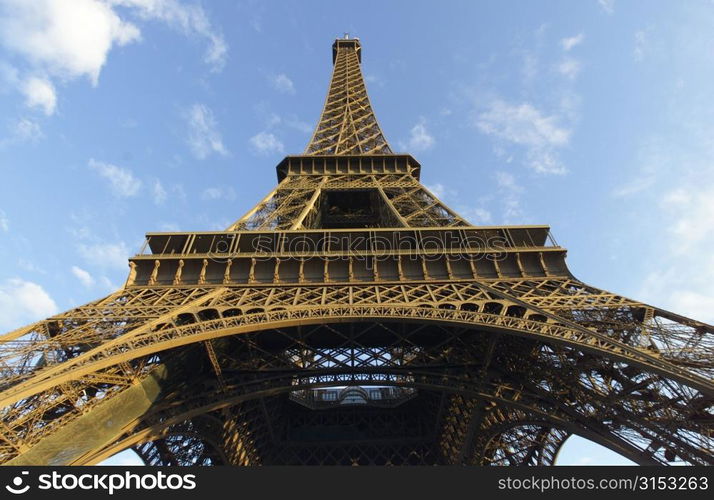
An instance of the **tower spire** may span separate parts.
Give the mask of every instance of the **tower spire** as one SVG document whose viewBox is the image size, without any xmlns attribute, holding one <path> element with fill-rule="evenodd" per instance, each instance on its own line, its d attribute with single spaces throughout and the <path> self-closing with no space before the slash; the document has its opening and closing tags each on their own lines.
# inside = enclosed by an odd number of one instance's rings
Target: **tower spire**
<svg viewBox="0 0 714 500">
<path fill-rule="evenodd" d="M 392 151 L 378 123 L 371 106 L 361 70 L 361 45 L 359 39 L 346 37 L 335 41 L 333 45 L 333 72 L 326 100 L 321 116 L 314 133 L 305 151 L 305 155 L 344 155 L 391 154 Z"/>
</svg>

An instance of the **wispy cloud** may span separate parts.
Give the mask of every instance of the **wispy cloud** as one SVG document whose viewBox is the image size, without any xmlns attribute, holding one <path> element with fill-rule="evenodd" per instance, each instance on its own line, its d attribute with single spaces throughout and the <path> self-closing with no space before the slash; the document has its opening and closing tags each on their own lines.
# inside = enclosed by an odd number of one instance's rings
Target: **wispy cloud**
<svg viewBox="0 0 714 500">
<path fill-rule="evenodd" d="M 56 303 L 40 284 L 17 278 L 10 278 L 0 283 L 0 331 L 7 331 L 52 315 L 59 311 Z"/>
<path fill-rule="evenodd" d="M 714 184 L 701 186 L 681 185 L 671 189 L 665 193 L 659 205 L 659 215 L 669 236 L 669 245 L 664 245 L 661 257 L 661 261 L 645 279 L 639 294 L 643 299 L 690 317 L 707 322 L 714 322 L 714 309 L 712 309 L 712 297 L 714 297 L 714 255 L 710 252 L 714 242 Z"/>
<path fill-rule="evenodd" d="M 270 76 L 269 80 L 272 87 L 279 92 L 289 94 L 295 94 L 295 88 L 292 80 L 285 74 L 281 73 L 281 74 Z"/>
<path fill-rule="evenodd" d="M 436 196 L 441 199 L 443 199 L 447 193 L 447 189 L 444 185 L 440 183 L 435 183 L 437 184 L 433 184 L 425 185 L 426 188 Z"/>
<path fill-rule="evenodd" d="M 9 220 L 7 217 L 6 213 L 2 210 L 0 208 L 0 230 L 7 232 L 9 231 Z"/>
<path fill-rule="evenodd" d="M 522 192 L 523 188 L 516 183 L 516 179 L 511 173 L 500 171 L 495 174 L 497 185 L 502 188 L 506 189 L 513 192 Z"/>
<path fill-rule="evenodd" d="M 82 243 L 78 245 L 78 251 L 88 264 L 104 269 L 126 269 L 128 265 L 128 260 L 130 253 L 128 248 L 125 243 L 121 241 L 117 243 L 98 243 L 89 245 Z"/>
<path fill-rule="evenodd" d="M 509 103 L 497 98 L 491 100 L 485 109 L 476 113 L 473 123 L 482 133 L 493 137 L 499 141 L 516 145 L 524 148 L 526 157 L 526 165 L 539 173 L 552 174 L 564 174 L 566 170 L 559 157 L 558 150 L 567 145 L 571 134 L 571 130 L 559 124 L 559 117 L 555 115 L 548 115 L 529 103 Z"/>
<path fill-rule="evenodd" d="M 153 184 L 152 190 L 153 200 L 154 204 L 158 205 L 162 205 L 167 199 L 168 195 L 162 184 L 160 180 L 156 179 Z"/>
<path fill-rule="evenodd" d="M 561 39 L 560 43 L 563 50 L 567 52 L 568 51 L 580 44 L 584 41 L 585 36 L 582 32 L 572 37 L 569 37 Z"/>
<path fill-rule="evenodd" d="M 22 87 L 22 91 L 26 98 L 25 103 L 28 107 L 33 108 L 37 107 L 42 109 L 46 115 L 51 115 L 55 112 L 57 101 L 56 91 L 52 82 L 44 78 L 30 77 L 25 82 Z"/>
<path fill-rule="evenodd" d="M 482 207 L 466 207 L 458 206 L 458 213 L 465 218 L 469 223 L 477 225 L 487 225 L 491 223 L 493 218 L 490 211 Z"/>
<path fill-rule="evenodd" d="M 432 148 L 435 144 L 435 139 L 427 129 L 425 117 L 420 117 L 416 124 L 410 129 L 409 139 L 405 142 L 401 142 L 400 145 L 405 151 L 425 151 Z"/>
<path fill-rule="evenodd" d="M 313 128 L 310 124 L 300 120 L 294 115 L 289 115 L 281 120 L 286 126 L 304 133 L 308 133 L 312 132 Z"/>
<path fill-rule="evenodd" d="M 64 79 L 87 77 L 95 86 L 108 54 L 114 45 L 123 45 L 140 40 L 140 31 L 136 25 L 121 19 L 109 4 L 96 0 L 86 0 L 67 2 L 60 0 L 38 0 L 31 2 L 23 0 L 4 0 L 3 20 L 0 23 L 0 43 L 10 50 L 26 58 L 30 64 L 40 74 L 45 74 Z"/>
<path fill-rule="evenodd" d="M 253 28 L 255 32 L 260 33 L 262 32 L 262 20 L 261 16 L 257 15 L 250 20 L 250 24 L 252 28 Z"/>
<path fill-rule="evenodd" d="M 599 5 L 603 11 L 610 15 L 614 13 L 615 0 L 598 0 Z"/>
<path fill-rule="evenodd" d="M 635 61 L 639 62 L 643 60 L 645 56 L 647 48 L 648 40 L 647 34 L 645 30 L 640 30 L 634 33 L 634 43 L 633 56 Z"/>
<path fill-rule="evenodd" d="M 83 269 L 76 266 L 72 266 L 71 271 L 74 276 L 81 282 L 84 287 L 89 288 L 94 285 L 95 281 L 91 274 L 87 271 Z"/>
<path fill-rule="evenodd" d="M 21 118 L 15 123 L 13 137 L 17 141 L 23 142 L 27 141 L 32 142 L 36 142 L 44 136 L 39 125 L 36 121 L 26 118 Z"/>
<path fill-rule="evenodd" d="M 579 73 L 581 69 L 581 63 L 577 60 L 573 58 L 564 58 L 557 66 L 557 71 L 562 75 L 571 80 L 575 79 Z"/>
<path fill-rule="evenodd" d="M 499 198 L 502 204 L 502 208 L 501 212 L 505 223 L 518 223 L 522 222 L 523 216 L 523 211 L 521 205 L 521 197 L 524 189 L 518 184 L 514 175 L 508 172 L 500 171 L 495 173 L 496 182 L 498 187 L 499 194 Z"/>
<path fill-rule="evenodd" d="M 424 185 L 425 187 L 438 198 L 445 203 L 456 210 L 457 213 L 472 224 L 481 225 L 489 224 L 492 220 L 492 214 L 482 204 L 484 200 L 477 200 L 469 199 L 468 204 L 460 203 L 458 190 L 447 186 L 441 183 Z"/>
<path fill-rule="evenodd" d="M 364 74 L 364 78 L 365 82 L 371 85 L 376 85 L 380 87 L 384 87 L 385 83 L 384 79 L 377 75 L 372 73 Z"/>
<path fill-rule="evenodd" d="M 255 152 L 262 155 L 266 155 L 284 152 L 284 145 L 274 134 L 263 131 L 250 138 L 250 142 Z"/>
<path fill-rule="evenodd" d="M 131 170 L 117 166 L 112 164 L 90 159 L 88 163 L 89 167 L 97 172 L 103 177 L 109 181 L 111 189 L 116 196 L 121 197 L 131 197 L 137 195 L 143 183 L 134 176 Z"/>
<path fill-rule="evenodd" d="M 159 226 L 161 231 L 164 232 L 179 232 L 180 230 L 180 226 L 176 223 L 172 223 L 168 222 L 170 223 L 163 223 Z"/>
<path fill-rule="evenodd" d="M 714 151 L 707 139 L 713 134 L 708 112 L 700 108 L 700 100 L 690 102 L 686 99 L 676 111 L 677 122 L 683 129 L 681 135 L 659 136 L 645 143 L 634 178 L 642 177 L 647 184 L 646 189 L 631 190 L 623 202 L 635 206 L 638 225 L 655 229 L 636 238 L 638 242 L 645 241 L 648 273 L 639 289 L 633 292 L 640 299 L 690 317 L 707 322 L 714 322 L 712 299 L 714 295 L 714 255 L 711 250 L 714 246 Z"/>
<path fill-rule="evenodd" d="M 29 142 L 30 143 L 36 142 L 43 138 L 44 135 L 40 126 L 35 120 L 27 118 L 20 118 L 15 121 L 8 124 L 8 133 L 6 137 L 0 138 L 0 148 L 8 146 L 13 144 Z"/>
<path fill-rule="evenodd" d="M 210 187 L 203 190 L 200 197 L 204 200 L 218 200 L 223 199 L 231 201 L 236 199 L 236 195 L 235 190 L 231 187 Z"/>
<path fill-rule="evenodd" d="M 671 214 L 673 223 L 668 226 L 671 233 L 675 236 L 676 246 L 676 251 L 684 255 L 688 254 L 694 247 L 708 240 L 714 241 L 714 186 L 700 186 L 696 189 L 678 187 L 666 193 L 662 200 L 662 208 L 665 213 Z"/>
<path fill-rule="evenodd" d="M 17 263 L 18 268 L 30 272 L 42 274 L 47 274 L 46 271 L 34 263 L 26 259 L 20 258 Z"/>
<path fill-rule="evenodd" d="M 640 165 L 635 174 L 628 178 L 622 179 L 612 191 L 612 195 L 617 198 L 627 198 L 649 190 L 656 184 L 662 173 L 667 171 L 672 160 L 672 155 L 668 148 L 658 140 L 650 140 L 644 144 L 638 153 L 638 162 Z"/>
<path fill-rule="evenodd" d="M 521 75 L 521 83 L 529 86 L 537 81 L 537 77 L 540 71 L 541 59 L 541 50 L 544 44 L 545 37 L 548 30 L 548 25 L 543 22 L 537 29 L 533 30 L 528 44 L 520 48 L 515 51 L 521 59 L 520 71 Z"/>
<path fill-rule="evenodd" d="M 226 62 L 228 48 L 223 36 L 218 30 L 213 27 L 205 11 L 200 5 L 183 3 L 179 0 L 110 0 L 110 4 L 134 8 L 139 18 L 146 20 L 155 20 L 163 22 L 174 29 L 180 31 L 186 35 L 204 39 L 209 43 L 204 56 L 204 61 L 215 71 L 222 70 Z"/>
<path fill-rule="evenodd" d="M 539 59 L 535 53 L 531 51 L 525 51 L 522 62 L 521 71 L 522 75 L 523 83 L 528 84 L 535 80 L 539 70 Z"/>
<path fill-rule="evenodd" d="M 292 114 L 281 116 L 275 113 L 262 113 L 260 114 L 264 114 L 263 118 L 267 128 L 271 129 L 276 127 L 283 126 L 305 133 L 310 133 L 312 130 L 312 125 L 300 120 L 296 115 Z"/>
<path fill-rule="evenodd" d="M 48 116 L 54 112 L 57 100 L 54 82 L 66 83 L 79 78 L 87 78 L 93 85 L 97 85 L 102 70 L 113 47 L 140 42 L 142 35 L 136 21 L 156 21 L 164 23 L 187 36 L 208 40 L 208 46 L 204 59 L 213 71 L 219 71 L 226 64 L 227 46 L 222 35 L 213 28 L 203 8 L 195 4 L 188 5 L 179 0 L 35 0 L 2 0 L 3 8 L 0 19 L 0 46 L 22 58 L 20 71 L 25 76 L 16 78 L 17 90 L 23 93 L 29 106 L 41 108 Z"/>
<path fill-rule="evenodd" d="M 191 150 L 195 157 L 202 160 L 214 153 L 225 156 L 229 153 L 223 143 L 222 137 L 219 131 L 217 122 L 210 108 L 204 104 L 196 103 L 189 108 L 185 113 L 185 117 L 188 127 L 188 143 Z"/>
</svg>

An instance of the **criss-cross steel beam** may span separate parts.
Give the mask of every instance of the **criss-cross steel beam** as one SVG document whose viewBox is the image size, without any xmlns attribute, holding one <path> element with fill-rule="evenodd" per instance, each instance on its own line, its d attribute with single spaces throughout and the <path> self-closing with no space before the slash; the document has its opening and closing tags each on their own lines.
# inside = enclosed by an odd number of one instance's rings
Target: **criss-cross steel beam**
<svg viewBox="0 0 714 500">
<path fill-rule="evenodd" d="M 574 277 L 565 263 L 566 250 L 553 242 L 548 226 L 472 226 L 419 182 L 420 165 L 412 156 L 393 154 L 374 116 L 361 72 L 360 40 L 340 38 L 333 46 L 333 74 L 322 114 L 304 155 L 288 156 L 277 166 L 278 186 L 224 232 L 149 233 L 144 251 L 131 258 L 126 286 L 108 296 L 0 336 L 0 464 L 91 464 L 132 446 L 148 464 L 461 464 L 552 465 L 565 438 L 576 433 L 642 464 L 714 464 L 714 327 L 583 283 Z"/>
</svg>

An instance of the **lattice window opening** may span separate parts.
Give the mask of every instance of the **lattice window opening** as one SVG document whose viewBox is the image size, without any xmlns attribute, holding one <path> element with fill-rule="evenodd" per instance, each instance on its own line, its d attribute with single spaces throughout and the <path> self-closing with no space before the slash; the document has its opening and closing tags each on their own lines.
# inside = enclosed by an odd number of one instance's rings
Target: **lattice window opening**
<svg viewBox="0 0 714 500">
<path fill-rule="evenodd" d="M 313 348 L 289 349 L 283 354 L 297 367 L 308 369 L 334 368 L 338 367 L 349 368 L 372 367 L 401 367 L 410 364 L 413 360 L 420 359 L 420 354 L 424 353 L 424 348 L 416 346 L 404 347 L 397 346 L 393 347 L 388 346 L 384 347 L 361 347 L 357 348 L 351 347 L 328 349 Z"/>
</svg>

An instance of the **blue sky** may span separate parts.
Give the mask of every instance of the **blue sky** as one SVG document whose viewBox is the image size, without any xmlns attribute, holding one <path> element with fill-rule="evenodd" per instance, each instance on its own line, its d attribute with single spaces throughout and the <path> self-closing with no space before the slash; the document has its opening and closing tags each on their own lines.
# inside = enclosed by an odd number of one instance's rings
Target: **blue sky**
<svg viewBox="0 0 714 500">
<path fill-rule="evenodd" d="M 275 184 L 274 165 L 286 154 L 301 153 L 319 116 L 331 74 L 331 42 L 346 31 L 362 39 L 363 68 L 375 112 L 394 150 L 411 152 L 423 165 L 422 181 L 474 224 L 549 224 L 558 242 L 569 250 L 568 264 L 576 276 L 588 283 L 710 322 L 714 321 L 714 99 L 714 1 L 681 2 L 646 0 L 388 2 L 127 0 L 0 0 L 0 330 L 4 331 L 103 296 L 125 282 L 128 256 L 139 251 L 146 231 L 222 230 L 263 197 Z M 560 463 L 625 463 L 620 458 L 575 438 L 564 449 Z"/>
</svg>

